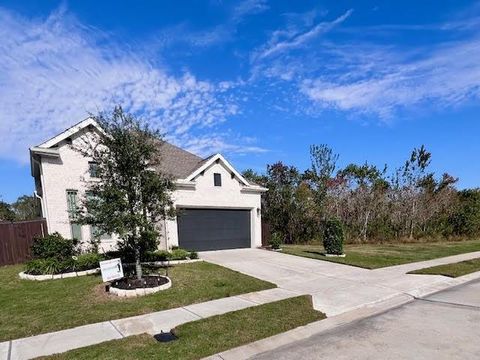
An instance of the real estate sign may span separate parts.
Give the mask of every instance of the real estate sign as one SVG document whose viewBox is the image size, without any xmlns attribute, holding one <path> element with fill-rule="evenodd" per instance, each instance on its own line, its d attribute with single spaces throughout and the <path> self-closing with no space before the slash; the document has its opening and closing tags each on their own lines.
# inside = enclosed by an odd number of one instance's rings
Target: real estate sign
<svg viewBox="0 0 480 360">
<path fill-rule="evenodd" d="M 114 259 L 103 261 L 100 262 L 100 266 L 103 282 L 108 282 L 114 280 L 119 279 L 124 277 L 122 264 L 121 263 L 121 259 L 117 258 L 119 259 Z"/>
</svg>

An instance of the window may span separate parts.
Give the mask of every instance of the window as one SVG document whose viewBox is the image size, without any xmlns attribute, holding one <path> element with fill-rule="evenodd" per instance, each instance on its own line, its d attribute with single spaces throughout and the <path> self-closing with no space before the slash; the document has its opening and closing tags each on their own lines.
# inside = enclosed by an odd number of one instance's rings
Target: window
<svg viewBox="0 0 480 360">
<path fill-rule="evenodd" d="M 77 190 L 67 190 L 67 209 L 69 216 L 69 220 L 74 220 L 77 216 L 78 211 L 77 202 L 77 194 L 78 194 Z"/>
<path fill-rule="evenodd" d="M 78 194 L 77 190 L 67 190 L 67 207 L 68 215 L 70 220 L 71 232 L 73 239 L 82 240 L 81 225 L 75 222 L 78 215 L 77 198 L 77 194 Z"/>
<path fill-rule="evenodd" d="M 98 176 L 98 164 L 95 162 L 90 162 L 88 163 L 89 167 L 89 171 L 90 177 L 95 178 L 99 177 Z"/>
<path fill-rule="evenodd" d="M 214 186 L 222 186 L 221 181 L 221 174 L 219 173 L 214 173 Z"/>
<path fill-rule="evenodd" d="M 98 227 L 94 225 L 92 225 L 91 224 L 90 229 L 91 238 L 94 239 L 106 240 L 111 239 L 111 235 L 106 233 L 102 233 Z"/>
</svg>

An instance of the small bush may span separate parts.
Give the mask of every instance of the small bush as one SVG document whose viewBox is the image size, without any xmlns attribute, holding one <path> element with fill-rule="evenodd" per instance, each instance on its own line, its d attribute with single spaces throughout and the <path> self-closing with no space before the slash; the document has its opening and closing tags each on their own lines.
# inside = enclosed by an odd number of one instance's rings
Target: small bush
<svg viewBox="0 0 480 360">
<path fill-rule="evenodd" d="M 26 264 L 25 272 L 32 275 L 57 274 L 61 272 L 61 263 L 55 259 L 49 258 L 51 259 L 35 259 L 28 262 Z"/>
<path fill-rule="evenodd" d="M 38 237 L 34 239 L 31 249 L 33 258 L 36 259 L 55 259 L 61 261 L 70 258 L 77 253 L 78 240 L 71 240 L 63 238 L 58 232 L 53 233 L 44 237 Z"/>
<path fill-rule="evenodd" d="M 76 271 L 82 271 L 86 270 L 95 269 L 99 267 L 99 262 L 103 260 L 104 259 L 102 255 L 97 253 L 86 253 L 78 256 L 76 261 L 74 261 L 75 272 Z"/>
<path fill-rule="evenodd" d="M 323 228 L 323 243 L 325 250 L 327 254 L 338 255 L 343 255 L 343 250 L 344 232 L 342 224 L 338 219 L 334 219 L 325 221 Z"/>
<path fill-rule="evenodd" d="M 170 255 L 170 253 L 168 251 L 164 250 L 156 250 L 158 251 L 144 253 L 146 254 L 145 255 L 143 261 L 148 262 L 167 261 Z"/>
<path fill-rule="evenodd" d="M 280 249 L 280 247 L 282 243 L 282 239 L 283 239 L 280 233 L 276 232 L 271 235 L 271 238 L 268 243 L 271 247 L 271 248 L 275 250 Z"/>
<path fill-rule="evenodd" d="M 189 258 L 190 253 L 189 251 L 179 248 L 177 248 L 173 250 L 172 251 L 169 255 L 169 260 L 183 260 L 187 259 L 188 256 Z"/>
<path fill-rule="evenodd" d="M 189 257 L 190 259 L 195 260 L 193 259 L 198 259 L 199 257 L 197 252 L 195 251 L 191 251 Z"/>
</svg>

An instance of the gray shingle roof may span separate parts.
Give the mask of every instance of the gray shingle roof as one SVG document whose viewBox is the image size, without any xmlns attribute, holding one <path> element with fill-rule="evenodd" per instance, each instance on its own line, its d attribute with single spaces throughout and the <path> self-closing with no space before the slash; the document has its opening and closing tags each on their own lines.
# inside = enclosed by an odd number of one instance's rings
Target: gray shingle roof
<svg viewBox="0 0 480 360">
<path fill-rule="evenodd" d="M 204 159 L 187 151 L 167 142 L 163 142 L 160 146 L 161 160 L 159 167 L 159 170 L 172 176 L 177 179 L 184 179 L 202 165 L 208 158 Z"/>
</svg>

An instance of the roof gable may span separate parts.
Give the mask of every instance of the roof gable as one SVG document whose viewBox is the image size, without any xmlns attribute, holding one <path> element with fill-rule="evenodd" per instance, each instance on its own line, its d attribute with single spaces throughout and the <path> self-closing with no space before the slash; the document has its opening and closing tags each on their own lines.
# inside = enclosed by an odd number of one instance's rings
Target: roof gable
<svg viewBox="0 0 480 360">
<path fill-rule="evenodd" d="M 252 186 L 241 174 L 237 172 L 229 162 L 220 154 L 216 154 L 208 158 L 195 170 L 185 179 L 188 181 L 192 181 L 200 174 L 207 169 L 212 165 L 217 162 L 221 162 L 229 171 L 231 171 L 240 182 L 242 184 L 245 186 Z"/>
<path fill-rule="evenodd" d="M 72 136 L 85 128 L 90 126 L 95 127 L 98 131 L 103 132 L 103 130 L 97 122 L 92 118 L 90 117 L 76 124 L 50 139 L 36 147 L 47 148 L 53 147 L 62 141 Z"/>
</svg>

